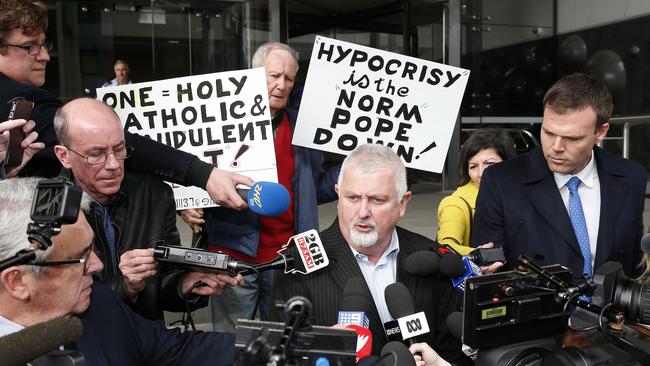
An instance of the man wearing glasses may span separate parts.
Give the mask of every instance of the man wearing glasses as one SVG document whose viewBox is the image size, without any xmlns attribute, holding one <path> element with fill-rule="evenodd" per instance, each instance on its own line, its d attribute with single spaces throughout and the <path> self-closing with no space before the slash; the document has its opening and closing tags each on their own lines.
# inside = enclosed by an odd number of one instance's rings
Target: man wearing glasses
<svg viewBox="0 0 650 366">
<path fill-rule="evenodd" d="M 57 97 L 41 88 L 45 82 L 46 66 L 50 59 L 51 43 L 46 41 L 45 32 L 48 26 L 47 7 L 39 1 L 27 0 L 0 0 L 0 121 L 4 120 L 10 111 L 7 102 L 17 97 L 22 97 L 36 103 L 30 117 L 36 124 L 35 130 L 38 134 L 38 141 L 45 144 L 45 148 L 32 159 L 21 171 L 20 175 L 53 177 L 57 175 L 61 165 L 53 153 L 53 146 L 57 143 L 53 125 L 54 113 L 63 104 Z M 126 133 L 126 140 L 129 145 L 137 148 L 127 166 L 127 170 L 152 175 L 165 180 L 189 186 L 196 186 L 206 189 L 214 201 L 221 205 L 239 210 L 245 208 L 246 204 L 234 189 L 237 184 L 252 185 L 253 181 L 247 177 L 217 169 L 193 155 L 185 153 L 138 135 Z"/>
<path fill-rule="evenodd" d="M 85 364 L 96 366 L 121 365 L 207 365 L 216 366 L 233 364 L 234 336 L 229 334 L 190 332 L 181 333 L 177 330 L 168 330 L 158 322 L 147 320 L 137 315 L 126 306 L 109 290 L 101 284 L 93 284 L 93 275 L 102 271 L 102 262 L 92 250 L 93 233 L 81 210 L 77 222 L 69 225 L 62 225 L 60 233 L 52 237 L 52 244 L 47 251 L 38 251 L 36 261 L 33 265 L 20 265 L 7 268 L 0 273 L 0 337 L 67 314 L 75 314 L 82 320 L 83 333 L 73 346 L 85 357 Z M 10 258 L 28 245 L 26 230 L 37 179 L 26 178 L 0 181 L 0 261 Z M 88 210 L 87 196 L 81 206 Z"/>
<path fill-rule="evenodd" d="M 58 111 L 53 120 L 59 144 L 54 147 L 55 153 L 63 166 L 75 181 L 92 199 L 91 210 L 85 214 L 95 234 L 95 251 L 104 264 L 104 268 L 98 276 L 138 313 L 150 319 L 162 319 L 162 310 L 173 311 L 186 311 L 185 300 L 188 296 L 193 309 L 208 305 L 207 295 L 220 295 L 225 287 L 234 286 L 244 281 L 240 274 L 236 278 L 223 274 L 189 272 L 160 268 L 153 255 L 153 249 L 157 244 L 180 245 L 180 240 L 176 225 L 175 204 L 171 188 L 154 177 L 124 171 L 124 161 L 133 154 L 134 148 L 127 146 L 119 118 L 111 108 L 99 101 L 87 98 L 80 98 L 70 102 Z M 206 285 L 200 287 L 192 286 L 200 280 Z"/>
</svg>

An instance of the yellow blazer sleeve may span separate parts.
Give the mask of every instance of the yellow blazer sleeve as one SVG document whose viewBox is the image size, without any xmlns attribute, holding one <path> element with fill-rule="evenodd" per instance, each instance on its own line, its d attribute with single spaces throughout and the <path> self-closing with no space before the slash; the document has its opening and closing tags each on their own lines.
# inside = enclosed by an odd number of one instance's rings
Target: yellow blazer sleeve
<svg viewBox="0 0 650 366">
<path fill-rule="evenodd" d="M 466 203 L 460 198 L 452 195 L 444 198 L 440 203 L 438 210 L 438 225 L 437 242 L 452 245 L 456 250 L 456 245 L 461 246 L 469 246 L 470 230 L 469 220 L 470 216 Z M 468 247 L 470 250 L 474 249 Z"/>
</svg>

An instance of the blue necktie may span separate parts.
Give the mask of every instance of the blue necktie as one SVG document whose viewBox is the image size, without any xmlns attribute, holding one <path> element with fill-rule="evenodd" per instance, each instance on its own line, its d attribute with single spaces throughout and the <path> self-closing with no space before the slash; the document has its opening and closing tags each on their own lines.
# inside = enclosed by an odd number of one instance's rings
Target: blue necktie
<svg viewBox="0 0 650 366">
<path fill-rule="evenodd" d="M 572 177 L 566 184 L 566 185 L 570 192 L 569 199 L 569 215 L 584 260 L 583 271 L 584 274 L 590 277 L 592 276 L 591 251 L 586 223 L 580 197 L 578 191 L 578 187 L 582 181 L 577 177 Z"/>
<path fill-rule="evenodd" d="M 117 274 L 117 251 L 115 241 L 115 232 L 109 215 L 108 208 L 96 202 L 95 201 L 97 212 L 102 216 L 104 231 L 109 249 L 110 253 L 109 253 L 111 260 L 111 269 L 113 274 Z"/>
</svg>

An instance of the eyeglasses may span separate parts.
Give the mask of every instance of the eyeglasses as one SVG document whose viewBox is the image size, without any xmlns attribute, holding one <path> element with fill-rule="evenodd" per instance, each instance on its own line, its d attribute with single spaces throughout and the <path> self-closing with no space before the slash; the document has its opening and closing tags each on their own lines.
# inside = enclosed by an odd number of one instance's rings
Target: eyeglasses
<svg viewBox="0 0 650 366">
<path fill-rule="evenodd" d="M 51 52 L 53 48 L 53 43 L 50 41 L 45 41 L 44 43 L 38 44 L 30 44 L 24 45 L 12 44 L 4 42 L 1 42 L 0 45 L 4 46 L 8 46 L 15 47 L 23 49 L 27 51 L 29 55 L 37 55 L 41 53 L 41 48 L 45 48 L 49 52 Z"/>
<path fill-rule="evenodd" d="M 135 149 L 132 147 L 121 147 L 116 149 L 111 152 L 94 152 L 88 155 L 84 155 L 77 152 L 68 146 L 64 146 L 69 150 L 81 157 L 85 158 L 88 164 L 93 165 L 97 165 L 105 163 L 111 153 L 114 155 L 115 159 L 120 160 L 124 160 L 132 155 Z"/>
<path fill-rule="evenodd" d="M 86 275 L 88 271 L 90 261 L 89 260 L 90 255 L 92 251 L 92 244 L 83 252 L 82 258 L 76 259 L 60 260 L 50 261 L 44 260 L 46 261 L 37 261 L 29 264 L 32 265 L 46 267 L 52 266 L 65 265 L 76 264 L 83 263 L 83 274 Z"/>
</svg>

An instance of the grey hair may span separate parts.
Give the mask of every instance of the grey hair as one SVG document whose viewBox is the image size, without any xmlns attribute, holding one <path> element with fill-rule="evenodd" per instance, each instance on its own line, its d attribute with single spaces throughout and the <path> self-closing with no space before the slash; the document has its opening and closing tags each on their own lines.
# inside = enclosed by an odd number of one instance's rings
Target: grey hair
<svg viewBox="0 0 650 366">
<path fill-rule="evenodd" d="M 37 184 L 43 178 L 13 178 L 0 181 L 0 260 L 8 259 L 20 251 L 28 247 L 27 225 L 31 220 L 30 215 L 32 202 Z M 46 272 L 47 267 L 28 266 L 29 270 L 36 276 L 43 276 Z M 36 260 L 41 261 L 49 257 L 52 250 L 52 245 L 46 251 L 37 251 Z M 89 208 L 90 198 L 84 193 L 82 196 L 81 208 L 86 212 Z"/>
<path fill-rule="evenodd" d="M 348 170 L 354 169 L 363 174 L 370 174 L 390 170 L 393 174 L 398 201 L 402 199 L 407 190 L 407 185 L 406 170 L 402 161 L 396 153 L 390 148 L 382 145 L 374 144 L 364 144 L 359 146 L 346 157 L 343 161 L 338 179 L 338 186 L 342 188 L 345 174 Z"/>
<path fill-rule="evenodd" d="M 289 46 L 283 43 L 277 42 L 272 42 L 265 43 L 258 47 L 254 54 L 252 58 L 252 67 L 255 68 L 259 67 L 263 67 L 264 61 L 272 51 L 277 50 L 282 50 L 287 52 L 291 55 L 295 62 L 296 66 L 296 73 L 298 72 L 299 58 L 299 53 Z"/>
<path fill-rule="evenodd" d="M 69 117 L 65 109 L 65 105 L 56 111 L 53 121 L 55 131 L 57 139 L 59 144 L 67 146 L 71 144 L 70 140 L 68 124 L 69 124 Z M 90 101 L 95 102 L 99 105 L 103 105 L 107 107 L 114 115 L 119 122 L 120 119 L 115 110 L 103 102 L 95 99 L 83 97 L 84 98 L 78 98 L 73 100 L 68 103 L 81 99 L 87 99 Z"/>
</svg>

